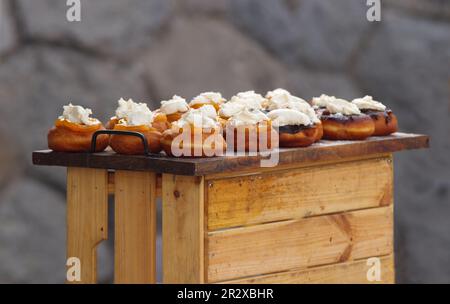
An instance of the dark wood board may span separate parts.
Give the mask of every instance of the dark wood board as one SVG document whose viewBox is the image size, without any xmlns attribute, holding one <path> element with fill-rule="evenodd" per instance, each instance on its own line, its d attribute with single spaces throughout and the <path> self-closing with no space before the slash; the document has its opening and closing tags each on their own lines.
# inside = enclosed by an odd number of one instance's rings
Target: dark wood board
<svg viewBox="0 0 450 304">
<path fill-rule="evenodd" d="M 163 154 L 151 156 L 132 156 L 118 155 L 111 151 L 93 154 L 87 153 L 62 153 L 45 150 L 33 152 L 33 164 L 43 166 L 84 167 L 120 170 L 149 171 L 182 175 L 200 176 L 210 174 L 258 168 L 260 167 L 261 156 L 236 155 L 208 158 L 171 158 Z M 429 137 L 425 135 L 398 133 L 384 137 L 374 137 L 361 141 L 333 141 L 323 140 L 307 148 L 299 148 L 279 149 L 279 165 L 284 165 L 296 163 L 304 163 L 320 161 L 330 161 L 373 154 L 391 153 L 406 150 L 425 148 L 429 147 Z"/>
</svg>

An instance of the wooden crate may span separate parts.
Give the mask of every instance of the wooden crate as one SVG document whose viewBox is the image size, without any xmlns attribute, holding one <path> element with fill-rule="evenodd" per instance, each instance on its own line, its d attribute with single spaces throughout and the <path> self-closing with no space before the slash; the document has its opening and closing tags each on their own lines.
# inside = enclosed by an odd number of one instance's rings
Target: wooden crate
<svg viewBox="0 0 450 304">
<path fill-rule="evenodd" d="M 373 265 L 367 263 L 369 258 L 378 258 L 382 279 L 373 283 L 395 283 L 393 240 L 393 171 L 392 152 L 429 146 L 427 136 L 396 133 L 392 136 L 356 142 L 325 141 L 307 148 L 280 150 L 280 164 L 273 168 L 260 168 L 259 157 L 240 156 L 205 159 L 177 159 L 162 157 L 121 156 L 108 152 L 97 154 L 70 154 L 41 151 L 34 152 L 34 164 L 68 166 L 68 257 L 78 256 L 83 262 L 82 283 L 96 283 L 96 246 L 107 237 L 107 199 L 112 193 L 115 197 L 115 283 L 154 283 L 156 270 L 156 197 L 161 195 L 163 204 L 163 281 L 167 283 L 370 283 L 366 275 Z"/>
<path fill-rule="evenodd" d="M 245 278 L 252 280 L 261 275 L 271 274 L 272 282 L 267 276 L 265 281 L 274 283 L 284 279 L 285 273 L 295 270 L 297 273 L 323 265 L 343 265 L 373 257 L 384 257 L 393 255 L 392 160 L 390 156 L 308 167 L 294 168 L 281 171 L 276 170 L 259 174 L 207 180 L 205 190 L 206 218 L 207 218 L 205 246 L 205 281 L 216 282 Z M 326 268 L 327 274 L 334 277 L 343 270 L 341 266 L 334 269 Z M 366 266 L 361 264 L 361 274 L 355 272 L 353 275 L 359 278 L 364 277 L 361 283 L 365 281 Z M 382 279 L 388 282 L 393 282 L 393 271 Z"/>
</svg>

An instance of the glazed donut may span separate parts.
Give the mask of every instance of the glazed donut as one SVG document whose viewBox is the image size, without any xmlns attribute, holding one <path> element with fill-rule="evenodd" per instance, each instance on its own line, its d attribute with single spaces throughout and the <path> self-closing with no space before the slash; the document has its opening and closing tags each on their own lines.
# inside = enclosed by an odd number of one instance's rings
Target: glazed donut
<svg viewBox="0 0 450 304">
<path fill-rule="evenodd" d="M 179 112 L 175 112 L 177 113 L 167 114 L 166 117 L 168 122 L 171 123 L 179 120 L 184 113 Z"/>
<path fill-rule="evenodd" d="M 159 110 L 157 111 L 164 114 L 165 114 L 168 122 L 172 123 L 179 120 L 183 114 L 187 113 L 188 112 L 190 108 L 185 99 L 179 96 L 175 95 L 169 100 L 165 100 L 161 101 L 161 105 Z"/>
<path fill-rule="evenodd" d="M 279 143 L 272 143 L 272 133 L 275 132 L 271 125 L 270 121 L 265 121 L 267 122 L 262 122 L 255 125 L 247 125 L 232 127 L 234 126 L 227 125 L 224 134 L 225 140 L 226 138 L 229 145 L 229 138 L 228 134 L 233 134 L 233 147 L 229 147 L 231 148 L 236 152 L 254 152 L 265 151 L 273 149 L 277 147 Z"/>
<path fill-rule="evenodd" d="M 398 131 L 398 121 L 396 115 L 390 110 L 381 111 L 369 110 L 362 110 L 362 112 L 370 117 L 373 121 L 375 125 L 375 130 L 372 136 L 385 136 L 389 135 Z"/>
<path fill-rule="evenodd" d="M 374 133 L 375 129 L 375 125 L 371 118 L 367 115 L 363 114 L 355 115 L 330 115 L 328 111 L 324 111 L 321 116 L 321 119 L 323 127 L 323 138 L 333 140 L 362 140 L 370 136 Z"/>
<path fill-rule="evenodd" d="M 274 109 L 267 115 L 270 119 L 274 127 L 278 128 L 279 142 L 279 147 L 306 147 L 311 145 L 316 141 L 319 136 L 319 129 L 315 122 L 317 117 L 313 117 L 314 121 L 305 113 L 292 109 Z"/>
<path fill-rule="evenodd" d="M 279 135 L 279 147 L 306 147 L 311 145 L 316 142 L 318 137 L 319 129 L 317 125 L 307 126 L 291 125 L 280 127 L 278 131 Z"/>
<path fill-rule="evenodd" d="M 168 120 L 167 116 L 163 113 L 159 112 L 156 112 L 154 118 L 152 122 L 152 127 L 153 127 L 162 134 L 165 130 L 170 129 L 171 124 L 170 123 Z"/>
<path fill-rule="evenodd" d="M 398 127 L 398 122 L 396 117 L 389 108 L 388 110 L 385 105 L 380 102 L 374 100 L 372 96 L 367 95 L 364 97 L 355 99 L 351 102 L 354 104 L 361 110 L 361 112 L 371 117 L 375 125 L 375 130 L 372 136 L 384 136 L 388 135 L 397 131 Z"/>
<path fill-rule="evenodd" d="M 282 89 L 277 89 L 273 91 L 269 91 L 266 95 L 267 101 L 265 104 L 267 115 L 272 111 L 285 109 L 286 110 L 295 110 L 304 114 L 307 115 L 310 121 L 313 125 L 317 132 L 313 132 L 310 130 L 305 130 L 310 128 L 309 126 L 304 126 L 300 129 L 304 130 L 306 134 L 302 134 L 307 136 L 308 138 L 312 133 L 316 133 L 314 142 L 318 141 L 322 138 L 323 134 L 323 128 L 320 120 L 316 112 L 312 106 L 302 98 L 292 95 L 289 91 Z M 282 128 L 287 130 L 289 135 L 288 138 L 292 138 L 293 133 L 294 129 L 300 132 L 299 128 L 302 126 L 294 124 L 290 126 L 291 128 Z M 299 146 L 309 145 L 306 141 L 303 145 L 299 138 Z M 285 113 L 289 113 L 290 111 L 285 111 Z M 289 125 L 285 125 L 288 127 Z M 292 115 L 296 116 L 295 114 Z M 280 145 L 281 147 L 281 140 Z"/>
<path fill-rule="evenodd" d="M 142 141 L 140 138 L 133 136 L 116 135 L 112 135 L 110 141 L 110 145 L 113 150 L 119 154 L 132 155 L 139 155 L 144 153 L 144 149 Z M 160 140 L 161 138 L 161 133 L 155 128 L 146 125 L 136 126 L 127 126 L 120 124 L 116 124 L 113 130 L 122 131 L 129 131 L 142 133 L 146 138 L 148 143 L 149 151 L 153 153 L 159 153 L 161 150 Z"/>
<path fill-rule="evenodd" d="M 226 100 L 222 97 L 221 93 L 215 92 L 205 92 L 193 98 L 189 104 L 189 106 L 193 109 L 198 109 L 206 105 L 211 105 L 215 108 L 216 112 L 218 112 L 221 104 L 223 104 Z"/>
<path fill-rule="evenodd" d="M 320 121 L 315 124 L 317 128 L 317 132 L 315 142 L 316 142 L 320 141 L 323 137 L 324 132 L 323 127 L 323 125 L 321 121 Z"/>
<path fill-rule="evenodd" d="M 113 117 L 106 123 L 105 128 L 108 130 L 113 130 L 115 126 L 115 125 L 119 123 L 119 119 L 117 117 Z"/>
<path fill-rule="evenodd" d="M 172 129 L 164 132 L 161 139 L 161 145 L 166 154 L 173 157 L 206 157 L 219 156 L 223 155 L 226 149 L 226 143 L 219 129 L 204 130 L 204 129 L 191 127 L 189 140 L 184 140 L 174 141 L 178 136 L 182 136 L 183 129 L 174 130 Z M 174 153 L 174 149 L 178 149 L 178 152 Z M 202 142 L 196 142 L 199 138 Z M 183 152 L 187 151 L 187 155 Z"/>
<path fill-rule="evenodd" d="M 94 132 L 105 129 L 101 123 L 94 125 L 85 125 L 74 123 L 64 119 L 57 119 L 55 125 L 48 133 L 48 148 L 57 152 L 89 152 L 91 148 L 92 137 Z M 109 143 L 109 136 L 104 134 L 97 137 L 96 150 L 95 152 L 101 152 L 105 150 Z"/>
</svg>

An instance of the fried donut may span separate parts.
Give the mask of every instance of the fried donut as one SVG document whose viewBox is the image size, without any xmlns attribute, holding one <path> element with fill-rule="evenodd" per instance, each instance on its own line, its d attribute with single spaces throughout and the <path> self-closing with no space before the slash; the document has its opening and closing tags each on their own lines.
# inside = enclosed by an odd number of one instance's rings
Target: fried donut
<svg viewBox="0 0 450 304">
<path fill-rule="evenodd" d="M 144 147 L 141 139 L 137 137 L 133 136 L 116 135 L 112 135 L 110 141 L 110 145 L 113 150 L 119 154 L 132 155 L 139 155 L 144 153 Z M 120 124 L 116 124 L 113 130 L 122 131 L 127 131 L 138 132 L 142 134 L 146 137 L 148 144 L 149 151 L 153 153 L 158 153 L 161 151 L 161 147 L 160 140 L 162 135 L 156 128 L 144 125 L 140 126 L 127 126 Z"/>
<path fill-rule="evenodd" d="M 107 130 L 113 130 L 115 126 L 115 125 L 119 123 L 119 119 L 116 117 L 111 118 L 106 124 L 105 127 Z"/>
<path fill-rule="evenodd" d="M 392 111 L 388 109 L 384 111 L 368 110 L 360 110 L 365 114 L 369 116 L 373 121 L 375 125 L 375 130 L 372 136 L 385 136 L 389 135 L 398 131 L 398 121 L 396 115 Z"/>
<path fill-rule="evenodd" d="M 364 114 L 354 115 L 330 115 L 328 111 L 324 111 L 321 116 L 321 120 L 323 127 L 323 138 L 333 140 L 362 140 L 370 136 L 374 133 L 375 129 L 375 125 L 373 121 L 369 116 Z"/>
<path fill-rule="evenodd" d="M 165 114 L 168 122 L 172 123 L 179 120 L 183 114 L 184 114 L 189 111 L 190 108 L 185 99 L 179 96 L 175 95 L 171 98 L 173 99 L 161 101 L 161 106 L 159 110 L 160 113 Z"/>
<path fill-rule="evenodd" d="M 190 134 L 187 134 L 185 139 L 181 137 L 179 141 L 175 141 L 177 137 L 182 136 L 183 129 L 174 130 L 172 129 L 164 132 L 161 139 L 161 146 L 167 155 L 177 157 L 210 157 L 223 155 L 226 149 L 226 143 L 219 129 L 213 129 L 209 130 L 191 127 Z M 178 149 L 176 154 L 173 149 Z M 196 142 L 199 138 L 201 142 Z M 187 155 L 183 152 L 187 151 Z"/>
<path fill-rule="evenodd" d="M 323 127 L 323 125 L 321 121 L 320 121 L 315 124 L 317 128 L 317 132 L 316 136 L 315 141 L 316 142 L 320 141 L 323 137 L 324 132 Z"/>
<path fill-rule="evenodd" d="M 305 126 L 299 125 L 289 125 L 285 126 L 279 127 L 278 134 L 279 132 L 279 147 L 306 147 L 311 145 L 316 142 L 319 135 L 319 129 L 318 125 Z"/>
<path fill-rule="evenodd" d="M 218 112 L 221 104 L 223 104 L 226 100 L 222 97 L 221 93 L 213 92 L 205 92 L 193 98 L 189 105 L 192 109 L 198 109 L 206 105 L 211 105 L 215 108 L 216 112 Z"/>
<path fill-rule="evenodd" d="M 266 121 L 253 125 L 244 125 L 235 127 L 228 125 L 225 131 L 224 136 L 228 143 L 229 138 L 228 134 L 233 134 L 233 147 L 232 147 L 235 152 L 254 152 L 265 151 L 273 149 L 277 147 L 279 143 L 272 143 L 272 132 L 275 132 L 271 125 L 271 121 Z"/>
<path fill-rule="evenodd" d="M 101 123 L 94 125 L 85 125 L 74 123 L 64 119 L 57 119 L 55 125 L 48 133 L 48 145 L 49 149 L 59 152 L 90 152 L 93 134 L 97 131 L 105 129 Z M 109 136 L 104 134 L 97 137 L 96 150 L 95 152 L 100 152 L 105 150 L 109 143 Z"/>
<path fill-rule="evenodd" d="M 161 133 L 170 128 L 171 125 L 167 118 L 167 117 L 164 113 L 156 112 L 154 118 L 152 122 L 152 127 L 153 127 L 158 131 Z"/>
</svg>

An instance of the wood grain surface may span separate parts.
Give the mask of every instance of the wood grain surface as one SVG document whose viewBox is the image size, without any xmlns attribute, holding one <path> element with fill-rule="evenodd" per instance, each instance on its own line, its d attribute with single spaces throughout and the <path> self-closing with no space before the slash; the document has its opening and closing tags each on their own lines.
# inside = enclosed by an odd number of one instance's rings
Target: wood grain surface
<svg viewBox="0 0 450 304">
<path fill-rule="evenodd" d="M 97 283 L 97 247 L 100 242 L 108 238 L 108 200 L 107 171 L 98 169 L 76 168 L 69 168 L 67 178 L 67 258 L 75 258 L 79 259 L 81 266 L 81 280 L 67 283 L 75 283 L 92 284 Z"/>
<path fill-rule="evenodd" d="M 390 205 L 392 201 L 392 189 L 393 185 L 392 174 L 393 167 L 392 158 L 388 156 L 379 158 L 291 169 L 207 181 L 206 193 L 207 201 L 207 215 L 208 231 L 232 227 L 299 218 L 331 213 Z"/>
<path fill-rule="evenodd" d="M 380 275 L 380 280 L 374 279 L 368 280 L 367 273 L 374 264 L 368 263 L 367 259 L 358 260 L 323 266 L 314 267 L 306 269 L 283 272 L 266 275 L 256 276 L 243 279 L 221 282 L 228 284 L 395 284 L 394 254 L 385 256 L 379 257 Z"/>
<path fill-rule="evenodd" d="M 232 229 L 209 232 L 205 247 L 207 259 L 206 264 L 208 282 L 216 282 L 239 278 L 305 268 L 322 265 L 338 263 L 375 256 L 387 255 L 393 253 L 393 206 L 388 206 L 331 215 L 326 215 L 290 221 L 285 221 Z"/>
<path fill-rule="evenodd" d="M 252 169 L 261 167 L 261 156 L 238 155 L 208 158 L 171 158 L 162 154 L 150 156 L 134 156 L 118 155 L 110 151 L 95 154 L 83 153 L 61 153 L 46 150 L 33 152 L 33 163 L 36 165 L 95 168 L 107 169 L 141 171 L 152 171 L 158 173 L 166 173 L 180 175 L 200 176 L 217 173 Z M 331 160 L 336 161 L 342 159 L 366 155 L 397 152 L 403 150 L 425 148 L 429 146 L 429 136 L 413 134 L 396 133 L 385 137 L 374 137 L 361 141 L 328 141 L 324 140 L 309 147 L 303 148 L 279 149 L 279 165 L 295 163 L 304 163 Z"/>
<path fill-rule="evenodd" d="M 163 283 L 204 283 L 204 180 L 200 177 L 179 176 L 168 174 L 163 174 L 162 191 L 163 221 L 162 225 L 163 251 L 162 259 L 163 261 Z"/>
<path fill-rule="evenodd" d="M 115 250 L 115 266 L 114 279 L 115 283 L 134 283 L 138 284 L 151 283 L 156 283 L 156 174 L 151 172 L 116 171 L 115 176 L 115 240 L 114 244 Z"/>
</svg>

